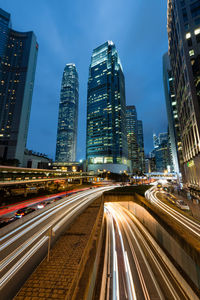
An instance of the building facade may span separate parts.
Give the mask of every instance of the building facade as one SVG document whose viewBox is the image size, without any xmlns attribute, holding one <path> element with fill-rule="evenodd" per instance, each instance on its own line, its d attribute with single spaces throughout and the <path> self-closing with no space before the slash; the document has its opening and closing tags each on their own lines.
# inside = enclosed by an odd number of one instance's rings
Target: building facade
<svg viewBox="0 0 200 300">
<path fill-rule="evenodd" d="M 108 41 L 100 46 L 93 50 L 89 72 L 87 103 L 87 130 L 86 153 L 88 164 L 88 169 L 93 170 L 104 169 L 113 172 L 119 173 L 127 169 L 127 159 L 128 153 L 126 127 L 126 111 L 125 88 L 125 82 L 122 68 L 118 53 L 114 44 L 112 41 Z"/>
<path fill-rule="evenodd" d="M 21 165 L 23 162 L 23 158 L 26 145 L 31 107 L 34 82 L 37 57 L 38 45 L 36 38 L 33 32 L 17 32 L 10 28 L 10 15 L 0 9 L 0 100 L 0 158 L 6 161 L 14 159 L 18 160 Z"/>
<path fill-rule="evenodd" d="M 180 123 L 181 140 L 182 144 L 183 162 L 185 182 L 189 187 L 200 187 L 200 1 L 194 1 L 186 0 L 182 1 L 174 0 L 168 0 L 168 35 L 169 47 L 168 51 L 174 80 L 174 87 L 177 104 L 177 110 Z"/>
<path fill-rule="evenodd" d="M 144 145 L 143 128 L 143 124 L 141 120 L 138 120 L 137 123 L 137 134 L 138 148 L 139 164 L 138 163 L 139 171 L 141 172 L 145 172 L 145 160 L 144 149 Z"/>
<path fill-rule="evenodd" d="M 41 153 L 35 152 L 31 150 L 25 149 L 24 153 L 23 162 L 23 167 L 27 168 L 44 169 L 49 169 L 52 164 L 52 159 L 48 158 L 47 155 Z"/>
<path fill-rule="evenodd" d="M 157 172 L 172 172 L 172 168 L 171 153 L 170 149 L 168 133 L 164 132 L 166 133 L 161 133 L 157 136 L 156 134 L 153 134 L 154 147 L 154 151 L 152 151 L 152 153 L 151 158 L 155 157 L 155 161 L 156 169 Z"/>
<path fill-rule="evenodd" d="M 182 146 L 180 134 L 180 125 L 178 117 L 177 103 L 175 95 L 174 84 L 174 79 L 172 73 L 172 71 L 169 58 L 168 53 L 165 53 L 163 57 L 163 80 L 165 96 L 166 107 L 168 120 L 169 132 L 170 144 L 172 159 L 173 171 L 177 173 L 181 172 L 180 171 L 180 166 L 182 166 Z"/>
<path fill-rule="evenodd" d="M 130 171 L 135 174 L 138 170 L 139 157 L 138 153 L 138 149 L 137 132 L 138 132 L 137 125 L 137 116 L 136 107 L 134 106 L 126 106 L 126 123 L 127 133 L 128 153 L 128 159 L 131 163 Z"/>
<path fill-rule="evenodd" d="M 75 162 L 76 158 L 77 140 L 78 113 L 79 89 L 78 75 L 77 70 L 75 64 L 66 64 L 63 74 L 61 88 L 59 108 L 58 125 L 57 133 L 56 154 L 56 162 Z"/>
<path fill-rule="evenodd" d="M 0 64 L 1 62 L 3 57 L 6 49 L 7 41 L 8 43 L 9 32 L 11 25 L 11 21 L 10 14 L 0 8 Z"/>
</svg>

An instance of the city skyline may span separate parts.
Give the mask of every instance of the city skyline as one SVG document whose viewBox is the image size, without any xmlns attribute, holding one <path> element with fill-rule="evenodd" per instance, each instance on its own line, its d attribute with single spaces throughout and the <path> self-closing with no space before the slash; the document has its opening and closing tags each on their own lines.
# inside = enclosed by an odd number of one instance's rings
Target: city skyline
<svg viewBox="0 0 200 300">
<path fill-rule="evenodd" d="M 110 300 L 163 299 L 200 300 L 200 73 L 200 0 L 133 1 L 129 0 L 41 1 L 7 0 L 6 4 L 0 0 L 0 214 L 1 264 L 0 298 L 8 300 L 47 299 L 83 299 Z"/>
<path fill-rule="evenodd" d="M 41 13 L 37 13 L 37 19 L 32 12 L 35 8 L 21 0 L 16 7 L 15 4 L 8 1 L 0 6 L 13 15 L 12 20 L 13 24 L 17 30 L 25 30 L 25 28 L 30 28 L 36 33 L 40 45 L 32 107 L 28 141 L 28 148 L 37 151 L 44 152 L 53 157 L 55 153 L 55 147 L 51 146 L 56 142 L 57 117 L 58 113 L 59 93 L 63 64 L 69 61 L 75 62 L 79 71 L 80 69 L 80 102 L 79 109 L 81 113 L 79 122 L 78 137 L 78 148 L 77 159 L 85 158 L 85 147 L 82 147 L 86 139 L 86 101 L 88 69 L 91 51 L 97 46 L 110 39 L 114 41 L 118 49 L 123 64 L 126 83 L 126 95 L 127 105 L 136 105 L 138 110 L 138 117 L 143 120 L 144 126 L 144 135 L 145 151 L 148 152 L 152 149 L 152 142 L 151 137 L 153 132 L 165 131 L 167 126 L 166 115 L 164 104 L 164 95 L 162 83 L 162 54 L 167 50 L 166 19 L 166 5 L 155 5 L 154 9 L 159 12 L 156 17 L 150 16 L 145 13 L 143 20 L 137 19 L 137 12 L 145 9 L 150 3 L 140 4 L 128 2 L 129 9 L 123 5 L 122 1 L 118 1 L 112 10 L 110 4 L 107 12 L 103 13 L 103 3 L 99 4 L 97 8 L 95 8 L 96 4 L 91 6 L 89 12 L 81 18 L 78 26 L 69 23 L 72 18 L 67 19 L 64 13 L 65 3 L 61 1 L 59 8 L 55 8 L 54 5 L 44 2 L 37 7 L 37 11 L 43 10 L 44 14 L 43 19 Z M 112 21 L 115 29 L 103 30 L 104 34 L 101 34 L 100 25 L 104 19 L 107 20 L 108 14 L 111 19 L 106 21 L 105 28 Z M 82 5 L 76 7 L 71 4 L 75 20 L 80 17 L 80 13 Z M 152 46 L 159 38 L 161 47 L 155 50 Z M 69 31 L 62 35 L 62 21 L 64 26 L 68 25 Z M 124 21 L 123 25 L 118 19 L 113 17 L 115 15 L 119 16 L 121 12 Z M 94 29 L 88 28 L 90 24 L 87 20 L 89 16 L 92 18 Z M 20 19 L 20 10 L 27 15 L 22 23 Z M 151 116 L 148 116 L 148 109 L 155 105 L 155 108 Z M 125 25 L 128 29 L 126 35 L 123 34 Z M 51 40 L 48 36 L 48 30 L 51 31 Z M 132 20 L 133 14 L 136 17 L 133 25 Z M 153 77 L 151 71 L 155 70 L 156 65 L 156 72 Z M 85 6 L 89 7 L 89 2 L 86 1 Z M 131 15 L 129 11 L 130 7 L 133 9 Z M 93 17 L 94 9 L 97 17 Z M 130 36 L 134 38 L 130 44 Z M 147 23 L 151 23 L 151 27 L 147 26 Z M 80 52 L 83 58 L 80 60 Z M 45 109 L 48 104 L 48 111 Z M 86 32 L 90 33 L 86 37 Z M 142 38 L 139 33 L 143 33 Z M 82 42 L 86 39 L 87 43 Z M 150 54 L 151 60 L 148 59 Z M 155 84 L 158 88 L 153 87 Z M 162 118 L 158 118 L 161 114 Z M 53 41 L 50 45 L 50 40 Z M 136 48 L 133 46 L 137 44 Z"/>
</svg>

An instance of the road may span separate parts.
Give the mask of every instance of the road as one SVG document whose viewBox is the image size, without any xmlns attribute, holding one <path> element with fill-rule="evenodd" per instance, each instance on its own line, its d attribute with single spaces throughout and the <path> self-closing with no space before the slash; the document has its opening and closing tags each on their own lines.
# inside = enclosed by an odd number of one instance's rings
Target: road
<svg viewBox="0 0 200 300">
<path fill-rule="evenodd" d="M 158 191 L 156 187 L 153 187 L 146 191 L 145 196 L 151 203 L 152 204 L 158 208 L 166 214 L 176 222 L 185 227 L 186 230 L 192 234 L 197 238 L 200 238 L 200 224 L 194 220 L 191 219 L 180 212 L 176 209 L 174 209 L 168 205 L 164 203 L 158 198 L 158 193 L 161 191 Z"/>
<path fill-rule="evenodd" d="M 178 299 L 182 300 L 187 299 L 199 299 L 156 242 L 142 224 L 125 208 L 118 203 L 105 203 L 106 231 L 107 229 L 104 262 L 100 300 L 129 300 L 133 300 L 137 299 L 141 300 L 160 299 Z"/>
<path fill-rule="evenodd" d="M 0 209 L 0 219 L 2 216 L 2 218 L 7 216 L 14 215 L 15 212 L 20 209 L 25 208 L 23 207 L 33 206 L 38 203 L 48 201 L 50 201 L 58 197 L 62 197 L 70 195 L 70 194 L 79 192 L 90 189 L 87 187 L 85 188 L 80 189 L 75 189 L 64 192 L 59 192 L 59 193 L 46 196 L 42 196 L 30 199 L 20 202 L 12 204 L 10 204 L 6 206 L 2 206 Z"/>
<path fill-rule="evenodd" d="M 101 188 L 88 190 L 61 200 L 48 207 L 48 206 L 43 210 L 33 213 L 33 218 L 31 214 L 24 217 L 24 222 L 18 226 L 17 222 L 15 228 L 9 231 L 4 235 L 0 237 L 0 299 L 12 299 L 13 296 L 36 266 L 46 255 L 49 242 L 53 243 L 72 220 L 72 219 L 78 215 L 96 198 L 102 195 L 103 192 L 114 187 L 103 187 Z"/>
</svg>

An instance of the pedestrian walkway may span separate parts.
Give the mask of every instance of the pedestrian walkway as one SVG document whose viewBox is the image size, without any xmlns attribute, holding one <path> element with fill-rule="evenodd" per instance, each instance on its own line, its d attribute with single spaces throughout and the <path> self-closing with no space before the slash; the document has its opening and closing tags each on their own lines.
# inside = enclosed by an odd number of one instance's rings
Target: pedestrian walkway
<svg viewBox="0 0 200 300">
<path fill-rule="evenodd" d="M 50 254 L 50 262 L 45 258 L 43 262 L 38 266 L 34 272 L 26 282 L 14 299 L 17 300 L 34 300 L 41 299 L 45 300 L 50 299 L 65 299 L 71 287 L 73 281 L 78 271 L 79 273 L 80 262 L 96 220 L 100 209 L 101 199 L 94 201 L 79 217 L 77 217 L 68 230 L 66 230 L 56 243 Z"/>
</svg>

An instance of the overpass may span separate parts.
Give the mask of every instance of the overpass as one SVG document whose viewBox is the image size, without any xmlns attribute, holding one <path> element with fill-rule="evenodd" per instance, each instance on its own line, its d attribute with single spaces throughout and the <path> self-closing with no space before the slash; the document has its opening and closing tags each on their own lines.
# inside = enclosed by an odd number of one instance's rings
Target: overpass
<svg viewBox="0 0 200 300">
<path fill-rule="evenodd" d="M 153 179 L 159 179 L 157 180 L 161 179 L 172 180 L 176 180 L 178 179 L 177 174 L 178 173 L 167 173 L 157 172 L 153 172 L 151 173 L 147 173 L 144 175 L 148 178 Z"/>
<path fill-rule="evenodd" d="M 4 166 L 0 166 L 0 187 L 4 187 L 12 185 L 18 185 L 34 183 L 39 183 L 44 182 L 64 180 L 65 181 L 71 180 L 78 179 L 82 182 L 83 179 L 90 180 L 88 179 L 95 180 L 96 180 L 96 175 L 92 172 L 68 172 L 65 170 L 40 169 L 22 168 L 18 167 Z"/>
</svg>

